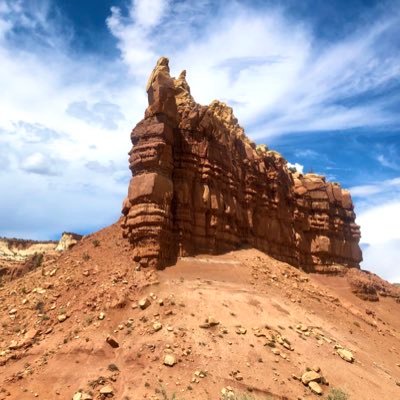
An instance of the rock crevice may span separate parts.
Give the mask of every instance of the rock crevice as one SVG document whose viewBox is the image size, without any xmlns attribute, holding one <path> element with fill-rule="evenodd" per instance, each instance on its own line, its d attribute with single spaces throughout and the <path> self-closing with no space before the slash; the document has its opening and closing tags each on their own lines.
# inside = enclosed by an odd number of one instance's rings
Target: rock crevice
<svg viewBox="0 0 400 400">
<path fill-rule="evenodd" d="M 122 226 L 124 235 L 133 245 L 134 257 L 144 264 L 160 268 L 174 262 L 177 257 L 206 253 L 216 254 L 247 246 L 255 247 L 278 259 L 308 270 L 328 270 L 336 264 L 357 268 L 362 258 L 359 246 L 360 230 L 356 223 L 352 200 L 348 191 L 318 175 L 293 173 L 288 170 L 286 160 L 278 153 L 270 150 L 264 145 L 257 146 L 247 138 L 229 106 L 214 100 L 208 107 L 197 104 L 191 95 L 184 70 L 176 80 L 170 76 L 168 59 L 161 57 L 146 84 L 149 103 L 144 119 L 137 124 L 131 135 L 133 145 L 129 158 L 132 174 L 127 197 L 124 201 Z"/>
</svg>

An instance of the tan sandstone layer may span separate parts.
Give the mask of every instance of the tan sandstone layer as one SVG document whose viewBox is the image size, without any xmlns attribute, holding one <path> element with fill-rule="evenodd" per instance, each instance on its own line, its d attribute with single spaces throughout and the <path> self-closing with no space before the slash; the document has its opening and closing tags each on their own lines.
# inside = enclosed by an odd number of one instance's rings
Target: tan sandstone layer
<svg viewBox="0 0 400 400">
<path fill-rule="evenodd" d="M 5 238 L 0 238 L 0 281 L 12 280 L 23 275 L 28 272 L 48 262 L 52 262 L 59 257 L 60 253 L 70 249 L 81 240 L 82 236 L 74 233 L 64 232 L 59 241 L 40 241 Z"/>
<path fill-rule="evenodd" d="M 358 243 L 360 238 L 359 226 L 355 222 L 355 215 L 350 193 L 337 183 L 328 182 L 320 175 L 292 173 L 287 169 L 287 161 L 278 153 L 263 145 L 257 146 L 246 137 L 231 108 L 216 100 L 208 106 L 201 106 L 193 100 L 184 70 L 177 79 L 170 77 L 168 59 L 161 57 L 148 80 L 147 89 L 149 105 L 145 113 L 145 118 L 136 125 L 131 134 L 133 146 L 130 152 L 130 166 L 132 177 L 122 211 L 125 217 L 122 224 L 124 235 L 132 244 L 135 257 L 143 265 L 162 267 L 175 262 L 177 257 L 202 253 L 217 254 L 247 246 L 259 249 L 278 259 L 307 270 L 334 271 L 337 264 L 358 268 L 362 257 Z"/>
</svg>

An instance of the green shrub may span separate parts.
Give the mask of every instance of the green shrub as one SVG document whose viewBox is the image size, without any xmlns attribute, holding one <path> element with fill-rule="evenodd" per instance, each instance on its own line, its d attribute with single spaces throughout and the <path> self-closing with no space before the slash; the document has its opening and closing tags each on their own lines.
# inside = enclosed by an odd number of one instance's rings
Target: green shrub
<svg viewBox="0 0 400 400">
<path fill-rule="evenodd" d="M 41 266 L 43 261 L 43 253 L 35 253 L 32 258 L 32 265 L 33 269 L 35 269 Z"/>
</svg>

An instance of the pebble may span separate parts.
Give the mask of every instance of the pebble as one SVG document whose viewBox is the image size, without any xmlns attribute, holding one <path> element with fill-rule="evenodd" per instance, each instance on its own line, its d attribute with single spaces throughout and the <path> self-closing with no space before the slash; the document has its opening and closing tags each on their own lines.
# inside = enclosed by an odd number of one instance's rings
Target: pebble
<svg viewBox="0 0 400 400">
<path fill-rule="evenodd" d="M 155 322 L 153 325 L 153 330 L 156 332 L 162 329 L 162 324 L 159 322 Z"/>
<path fill-rule="evenodd" d="M 354 361 L 354 357 L 352 353 L 348 350 L 342 348 L 338 348 L 337 351 L 338 355 L 344 360 L 350 363 L 351 363 Z"/>
<path fill-rule="evenodd" d="M 111 385 L 107 385 L 103 387 L 100 390 L 100 394 L 106 394 L 104 395 L 113 394 L 113 390 L 114 391 L 112 386 Z"/>
<path fill-rule="evenodd" d="M 323 393 L 322 389 L 318 383 L 314 381 L 310 381 L 308 385 L 312 392 L 318 395 L 321 395 Z"/>
<path fill-rule="evenodd" d="M 164 358 L 164 365 L 172 367 L 173 366 L 176 364 L 176 360 L 174 355 L 170 354 L 166 354 Z"/>
<path fill-rule="evenodd" d="M 115 338 L 111 336 L 107 336 L 106 341 L 110 346 L 114 348 L 118 348 L 119 347 L 119 343 L 118 342 Z"/>
<path fill-rule="evenodd" d="M 61 314 L 60 316 L 59 314 L 57 318 L 60 323 L 64 322 L 67 318 L 68 317 L 64 314 Z"/>
<path fill-rule="evenodd" d="M 310 382 L 315 381 L 320 381 L 321 379 L 321 375 L 318 373 L 314 371 L 307 371 L 302 375 L 301 380 L 303 384 L 308 385 Z"/>
<path fill-rule="evenodd" d="M 140 308 L 141 309 L 143 310 L 149 307 L 151 304 L 150 300 L 146 297 L 139 300 L 138 305 Z"/>
</svg>

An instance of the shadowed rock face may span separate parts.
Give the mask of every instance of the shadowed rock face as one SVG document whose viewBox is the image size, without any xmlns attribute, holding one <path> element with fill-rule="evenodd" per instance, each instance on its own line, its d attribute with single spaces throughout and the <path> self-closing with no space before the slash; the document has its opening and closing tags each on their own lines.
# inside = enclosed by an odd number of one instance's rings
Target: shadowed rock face
<svg viewBox="0 0 400 400">
<path fill-rule="evenodd" d="M 358 243 L 360 238 L 359 226 L 355 224 L 355 215 L 350 193 L 338 184 L 326 182 L 324 177 L 313 174 L 302 175 L 288 171 L 286 160 L 278 152 L 270 151 L 263 145 L 257 146 L 246 137 L 231 108 L 216 100 L 208 106 L 200 106 L 192 98 L 184 70 L 177 79 L 170 78 L 168 59 L 161 57 L 151 75 L 147 87 L 149 104 L 144 117 L 133 130 L 131 136 L 133 146 L 130 152 L 130 166 L 132 177 L 122 211 L 124 215 L 122 224 L 124 235 L 132 244 L 135 259 L 143 264 L 160 268 L 174 262 L 177 257 L 205 253 L 221 253 L 245 246 L 255 247 L 279 259 L 308 270 L 329 271 L 335 263 L 357 268 L 362 257 Z"/>
</svg>

